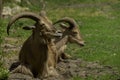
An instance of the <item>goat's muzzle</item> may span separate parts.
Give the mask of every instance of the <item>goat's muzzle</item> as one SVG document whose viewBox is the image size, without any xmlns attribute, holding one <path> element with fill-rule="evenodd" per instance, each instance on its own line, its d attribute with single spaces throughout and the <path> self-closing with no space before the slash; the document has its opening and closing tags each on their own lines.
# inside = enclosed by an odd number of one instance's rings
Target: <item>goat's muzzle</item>
<svg viewBox="0 0 120 80">
<path fill-rule="evenodd" d="M 85 45 L 84 41 L 80 42 L 79 43 L 80 46 L 85 46 Z"/>
<path fill-rule="evenodd" d="M 44 32 L 44 36 L 45 35 L 52 37 L 59 37 L 57 38 L 62 37 L 62 33 L 54 32 L 56 33 L 50 32 Z"/>
</svg>

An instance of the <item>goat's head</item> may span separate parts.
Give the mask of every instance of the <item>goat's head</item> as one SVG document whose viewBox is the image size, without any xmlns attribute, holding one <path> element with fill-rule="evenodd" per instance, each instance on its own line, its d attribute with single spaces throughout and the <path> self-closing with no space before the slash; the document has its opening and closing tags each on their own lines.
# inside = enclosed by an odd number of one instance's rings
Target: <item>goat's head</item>
<svg viewBox="0 0 120 80">
<path fill-rule="evenodd" d="M 18 14 L 12 17 L 12 18 L 7 27 L 7 32 L 9 36 L 9 30 L 12 24 L 18 20 L 18 19 L 23 18 L 28 18 L 33 20 L 37 23 L 34 24 L 34 26 L 27 26 L 23 27 L 23 29 L 28 30 L 33 30 L 33 33 L 36 37 L 36 35 L 39 36 L 37 35 L 41 36 L 44 35 L 44 37 L 49 38 L 53 37 L 60 36 L 59 34 L 55 33 L 55 29 L 52 24 L 53 23 L 51 23 L 47 20 L 45 19 L 47 18 L 45 18 L 40 15 L 34 14 L 36 13 L 28 12 L 25 12 Z"/>
<path fill-rule="evenodd" d="M 69 35 L 68 36 L 69 42 L 74 43 L 76 43 L 80 45 L 80 46 L 84 46 L 85 45 L 83 40 L 80 34 L 78 26 L 74 19 L 68 17 L 64 17 L 66 18 L 63 18 L 55 22 L 54 24 L 59 23 L 61 23 L 60 25 L 63 29 L 63 36 Z M 62 23 L 60 22 L 65 22 L 69 24 L 69 26 L 66 25 Z"/>
</svg>

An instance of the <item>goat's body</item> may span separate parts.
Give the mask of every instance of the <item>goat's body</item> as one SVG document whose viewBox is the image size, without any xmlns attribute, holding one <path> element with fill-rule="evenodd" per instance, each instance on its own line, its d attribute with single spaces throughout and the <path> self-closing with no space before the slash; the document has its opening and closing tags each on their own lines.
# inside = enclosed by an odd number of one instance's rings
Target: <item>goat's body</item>
<svg viewBox="0 0 120 80">
<path fill-rule="evenodd" d="M 23 12 L 25 13 L 21 13 L 14 16 L 8 24 L 7 28 L 7 32 L 9 35 L 9 30 L 12 24 L 16 21 L 21 18 L 28 18 L 33 20 L 37 22 L 33 25 L 36 27 L 31 26 L 33 27 L 23 27 L 23 29 L 28 30 L 32 30 L 32 34 L 24 43 L 20 51 L 19 55 L 19 59 L 20 65 L 11 72 L 17 72 L 25 74 L 27 74 L 31 75 L 35 77 L 42 78 L 47 76 L 50 75 L 56 75 L 56 73 L 54 73 L 57 59 L 57 53 L 56 48 L 53 42 L 52 41 L 52 40 L 54 37 L 58 37 L 62 36 L 60 35 L 59 34 L 55 32 L 55 28 L 54 28 L 52 23 L 47 17 L 45 13 L 41 13 L 40 15 L 35 14 L 31 12 Z M 52 71 L 52 74 L 51 73 Z"/>
<path fill-rule="evenodd" d="M 68 40 L 68 36 L 65 36 L 60 39 L 55 41 L 56 47 L 58 51 L 58 55 L 61 55 L 59 54 L 64 53 L 64 49 L 65 50 L 67 45 L 66 45 Z"/>
<path fill-rule="evenodd" d="M 68 40 L 68 36 L 63 36 L 63 37 L 57 40 L 58 39 L 55 40 L 56 48 L 59 49 L 66 44 L 67 44 Z"/>
<path fill-rule="evenodd" d="M 33 36 L 30 36 L 24 43 L 20 51 L 19 55 L 19 59 L 20 65 L 14 70 L 13 71 L 13 72 L 17 72 L 25 74 L 34 76 L 35 77 L 39 77 L 39 78 L 48 76 L 49 75 L 53 76 L 54 75 L 58 75 L 55 69 L 56 65 L 57 59 L 56 47 L 53 45 L 55 44 L 50 41 L 49 43 L 45 43 L 45 41 L 42 37 L 42 39 L 38 38 L 39 39 L 34 39 Z"/>
<path fill-rule="evenodd" d="M 83 41 L 79 31 L 79 28 L 76 26 L 78 26 L 74 19 L 70 18 L 66 18 L 68 17 L 61 19 L 55 22 L 54 24 L 62 22 L 66 21 L 65 22 L 69 23 L 70 26 L 68 28 L 68 26 L 64 24 L 60 24 L 60 26 L 64 29 L 62 31 L 63 35 L 61 39 L 55 39 L 56 46 L 59 54 L 59 58 L 60 60 L 68 58 L 72 57 L 71 56 L 64 53 L 66 48 L 67 48 L 67 44 L 68 42 L 71 43 L 75 43 L 81 46 L 82 46 L 84 45 L 84 41 Z"/>
<path fill-rule="evenodd" d="M 48 73 L 47 70 L 48 72 L 48 67 L 47 63 L 48 59 L 47 61 L 48 57 L 48 47 L 47 43 L 42 42 L 44 41 L 38 40 L 41 38 L 37 39 L 34 39 L 33 36 L 31 36 L 25 41 L 24 45 L 23 45 L 21 50 L 19 54 L 19 60 L 21 64 L 22 65 L 23 65 L 28 68 L 29 68 L 31 72 L 32 72 L 34 76 L 38 77 L 39 76 L 43 76 L 47 75 L 43 73 Z M 43 72 L 44 71 L 45 71 L 47 72 Z"/>
<path fill-rule="evenodd" d="M 21 13 L 17 15 L 14 16 L 8 24 L 7 28 L 7 32 L 9 35 L 9 30 L 11 25 L 16 21 L 21 18 L 28 18 L 33 20 L 37 22 L 33 25 L 36 27 L 25 27 L 22 29 L 28 30 L 32 30 L 32 34 L 24 43 L 20 51 L 19 55 L 19 59 L 20 65 L 12 71 L 15 72 L 17 72 L 25 74 L 27 74 L 31 75 L 35 77 L 42 78 L 47 76 L 50 75 L 52 76 L 57 75 L 55 68 L 59 55 L 64 54 L 64 51 L 66 48 L 67 43 L 70 36 L 68 36 L 68 35 L 72 34 L 68 31 L 67 30 L 63 31 L 64 37 L 63 35 L 63 39 L 61 39 L 57 42 L 55 43 L 52 41 L 53 37 L 61 37 L 61 35 L 57 33 L 56 34 L 56 29 L 54 28 L 52 23 L 47 17 L 45 13 L 41 13 L 40 16 L 36 14 L 29 12 L 24 12 L 26 13 Z M 69 30 L 73 29 L 73 26 L 77 26 L 73 23 L 75 21 L 70 20 L 68 21 L 66 21 L 70 24 L 71 28 L 70 26 Z M 73 39 L 75 42 L 75 40 L 77 41 L 79 40 Z M 70 34 L 68 34 L 69 32 Z M 78 43 L 80 43 L 79 41 Z"/>
<path fill-rule="evenodd" d="M 65 54 L 65 50 L 67 47 L 68 39 L 68 35 L 63 35 L 63 37 L 59 39 L 56 39 L 55 42 L 56 47 L 58 54 L 58 59 L 60 60 L 72 57 L 69 55 Z"/>
</svg>

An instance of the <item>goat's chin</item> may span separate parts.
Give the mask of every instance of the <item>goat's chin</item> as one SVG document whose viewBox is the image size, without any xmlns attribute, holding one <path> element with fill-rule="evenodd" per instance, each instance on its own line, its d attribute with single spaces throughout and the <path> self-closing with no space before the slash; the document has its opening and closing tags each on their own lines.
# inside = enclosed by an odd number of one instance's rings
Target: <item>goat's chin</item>
<svg viewBox="0 0 120 80">
<path fill-rule="evenodd" d="M 79 46 L 85 46 L 85 44 L 83 43 L 79 43 Z"/>
</svg>

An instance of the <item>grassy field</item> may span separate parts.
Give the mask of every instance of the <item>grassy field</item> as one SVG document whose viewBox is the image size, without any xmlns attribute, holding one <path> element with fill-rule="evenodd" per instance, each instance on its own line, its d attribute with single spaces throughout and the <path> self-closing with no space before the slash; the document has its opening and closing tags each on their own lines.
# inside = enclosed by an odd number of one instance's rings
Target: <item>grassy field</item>
<svg viewBox="0 0 120 80">
<path fill-rule="evenodd" d="M 120 0 L 54 0 L 56 1 L 50 0 L 46 0 L 48 5 L 45 7 L 47 8 L 46 10 L 49 17 L 52 21 L 55 21 L 61 18 L 66 16 L 74 18 L 80 26 L 79 26 L 81 34 L 82 34 L 83 38 L 86 42 L 86 46 L 80 48 L 78 45 L 73 44 L 69 44 L 69 46 L 66 51 L 68 53 L 75 57 L 77 57 L 83 59 L 87 61 L 94 61 L 98 62 L 103 65 L 107 65 L 111 66 L 116 69 L 120 72 Z M 30 33 L 30 32 L 23 31 L 20 27 L 14 27 L 16 26 L 20 26 L 24 25 L 21 23 L 26 21 L 22 20 L 20 21 L 22 22 L 18 22 L 12 27 L 17 31 L 14 33 L 11 32 L 10 37 L 13 37 L 20 36 L 23 40 L 27 38 Z M 6 25 L 8 21 L 9 20 L 4 20 L 4 21 L 0 21 L 1 22 L 2 22 L 2 38 L 7 37 L 6 30 Z M 109 79 L 109 75 L 106 74 L 105 76 L 101 76 L 98 80 L 105 80 Z M 39 8 L 35 7 L 30 7 L 31 10 L 36 12 L 40 10 Z M 75 80 L 84 80 L 84 79 L 76 77 L 72 79 Z M 89 77 L 85 80 L 93 80 L 93 78 Z M 116 77 L 112 79 L 115 80 L 116 80 Z M 29 23 L 30 22 L 26 23 L 29 24 Z M 1 71 L 0 74 L 2 74 Z M 7 75 L 7 72 L 6 73 Z"/>
</svg>

